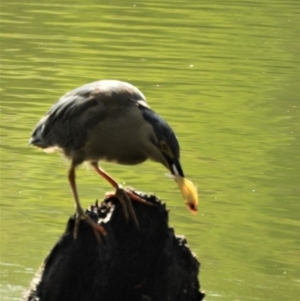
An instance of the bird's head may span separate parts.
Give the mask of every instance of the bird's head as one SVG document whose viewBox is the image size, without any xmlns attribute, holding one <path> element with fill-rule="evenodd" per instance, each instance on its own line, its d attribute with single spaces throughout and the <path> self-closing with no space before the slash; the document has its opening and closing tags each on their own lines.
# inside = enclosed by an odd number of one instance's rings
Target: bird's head
<svg viewBox="0 0 300 301">
<path fill-rule="evenodd" d="M 149 156 L 152 160 L 162 163 L 167 169 L 171 172 L 172 176 L 177 183 L 181 191 L 186 204 L 192 213 L 197 213 L 198 197 L 196 188 L 191 181 L 184 177 L 184 173 L 180 163 L 180 149 L 178 141 L 172 129 L 161 117 L 151 110 L 145 110 L 143 115 L 147 123 L 151 125 L 150 130 L 149 140 L 149 144 L 151 144 Z"/>
</svg>

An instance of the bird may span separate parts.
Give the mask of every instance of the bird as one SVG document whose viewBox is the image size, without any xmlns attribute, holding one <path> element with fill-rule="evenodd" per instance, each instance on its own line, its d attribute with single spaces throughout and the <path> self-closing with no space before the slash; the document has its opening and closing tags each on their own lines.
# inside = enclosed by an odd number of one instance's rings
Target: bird
<svg viewBox="0 0 300 301">
<path fill-rule="evenodd" d="M 82 86 L 71 91 L 62 96 L 46 113 L 37 123 L 32 133 L 29 144 L 41 149 L 48 153 L 58 151 L 71 161 L 68 173 L 68 179 L 75 205 L 76 213 L 74 232 L 74 238 L 77 238 L 79 222 L 83 220 L 90 224 L 96 235 L 100 234 L 106 235 L 105 229 L 90 218 L 83 210 L 80 202 L 76 184 L 75 173 L 76 168 L 84 162 L 88 162 L 92 168 L 112 186 L 115 190 L 114 194 L 121 202 L 125 218 L 131 217 L 138 228 L 138 221 L 131 203 L 131 199 L 146 205 L 152 205 L 135 195 L 132 190 L 124 188 L 99 166 L 99 161 L 107 161 L 125 165 L 134 165 L 142 163 L 148 159 L 160 163 L 171 172 L 171 175 L 178 184 L 187 205 L 193 214 L 197 212 L 198 198 L 196 187 L 184 175 L 180 162 L 180 149 L 178 139 L 169 124 L 149 106 L 143 93 L 137 88 L 129 83 L 116 80 L 99 80 Z"/>
</svg>

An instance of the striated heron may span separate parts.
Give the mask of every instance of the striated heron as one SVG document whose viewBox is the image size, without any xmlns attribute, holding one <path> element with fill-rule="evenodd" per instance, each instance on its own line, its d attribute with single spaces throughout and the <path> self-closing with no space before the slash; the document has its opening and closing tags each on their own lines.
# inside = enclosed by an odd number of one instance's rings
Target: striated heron
<svg viewBox="0 0 300 301">
<path fill-rule="evenodd" d="M 71 161 L 68 177 L 75 203 L 76 211 L 76 219 L 74 231 L 74 237 L 76 238 L 80 220 L 85 219 L 93 228 L 96 234 L 101 233 L 106 235 L 105 229 L 89 218 L 84 212 L 80 204 L 75 181 L 75 168 L 85 161 L 89 162 L 96 172 L 111 184 L 116 189 L 115 194 L 121 202 L 126 220 L 130 216 L 138 227 L 138 222 L 133 209 L 130 198 L 148 205 L 148 203 L 137 196 L 128 189 L 124 189 L 117 182 L 98 166 L 98 161 L 103 160 L 129 165 L 139 164 L 148 159 L 161 163 L 171 172 L 181 191 L 188 207 L 193 213 L 197 212 L 198 199 L 196 190 L 192 183 L 185 178 L 179 160 L 179 144 L 171 127 L 156 113 L 149 107 L 143 94 L 135 87 L 128 83 L 115 80 L 102 80 L 87 84 L 72 91 L 61 97 L 40 120 L 33 131 L 29 143 L 47 152 L 60 151 Z"/>
</svg>

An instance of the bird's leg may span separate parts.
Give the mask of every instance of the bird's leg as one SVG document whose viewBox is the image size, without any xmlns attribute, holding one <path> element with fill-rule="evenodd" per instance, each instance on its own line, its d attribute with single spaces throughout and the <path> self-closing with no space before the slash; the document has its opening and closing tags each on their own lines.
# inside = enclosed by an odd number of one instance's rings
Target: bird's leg
<svg viewBox="0 0 300 301">
<path fill-rule="evenodd" d="M 69 170 L 68 177 L 71 189 L 75 203 L 76 213 L 76 217 L 75 222 L 74 231 L 73 235 L 75 240 L 77 238 L 79 225 L 81 219 L 84 219 L 91 225 L 97 239 L 100 240 L 99 232 L 103 234 L 105 237 L 106 233 L 106 232 L 104 228 L 92 220 L 83 210 L 79 201 L 78 193 L 77 191 L 75 177 L 75 166 L 72 164 Z"/>
<path fill-rule="evenodd" d="M 113 195 L 117 196 L 122 206 L 124 214 L 126 220 L 128 220 L 130 214 L 133 220 L 137 227 L 138 228 L 140 227 L 139 226 L 137 218 L 133 208 L 132 205 L 131 199 L 142 203 L 151 206 L 152 204 L 140 198 L 130 191 L 126 190 L 124 190 L 120 184 L 119 184 L 110 176 L 103 170 L 99 167 L 97 162 L 91 162 L 92 167 L 94 168 L 97 173 L 111 184 L 116 190 L 115 194 Z M 129 215 L 128 213 L 129 210 Z"/>
<path fill-rule="evenodd" d="M 134 222 L 139 229 L 139 226 L 137 218 L 133 208 L 132 205 L 131 199 L 127 196 L 126 191 L 125 192 L 120 184 L 119 184 L 110 176 L 103 170 L 99 167 L 97 162 L 92 162 L 91 164 L 98 174 L 101 176 L 111 184 L 116 190 L 114 194 L 119 200 L 122 206 L 125 219 L 128 220 L 129 218 L 129 212 Z"/>
<path fill-rule="evenodd" d="M 92 162 L 91 165 L 99 175 L 109 182 L 116 190 L 116 193 L 114 194 L 118 194 L 119 193 L 117 192 L 122 190 L 122 186 L 120 185 L 111 177 L 103 170 L 98 166 L 97 162 Z M 128 207 L 127 200 L 126 198 L 120 197 L 119 200 L 122 206 L 125 219 L 128 220 L 129 218 L 129 216 L 127 208 Z M 131 201 L 130 202 L 131 204 Z"/>
<path fill-rule="evenodd" d="M 122 185 L 118 184 L 115 180 L 102 169 L 100 168 L 99 167 L 97 162 L 91 162 L 91 166 L 95 169 L 97 173 L 111 184 L 116 190 L 120 189 L 124 190 L 122 187 Z M 153 206 L 153 204 L 144 200 L 136 195 L 130 191 L 129 190 L 125 190 L 127 195 L 134 200 L 146 205 L 151 206 Z"/>
</svg>

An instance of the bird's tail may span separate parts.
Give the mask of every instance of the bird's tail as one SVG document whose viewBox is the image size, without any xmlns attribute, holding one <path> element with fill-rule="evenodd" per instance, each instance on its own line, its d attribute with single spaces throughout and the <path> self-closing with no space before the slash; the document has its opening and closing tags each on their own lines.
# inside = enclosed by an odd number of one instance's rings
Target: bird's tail
<svg viewBox="0 0 300 301">
<path fill-rule="evenodd" d="M 36 136 L 33 135 L 29 140 L 28 145 L 33 145 L 40 148 L 43 148 L 43 144 L 41 140 Z"/>
<path fill-rule="evenodd" d="M 44 122 L 42 122 L 40 121 L 35 128 L 30 138 L 28 143 L 29 145 L 33 145 L 39 148 L 41 148 L 43 149 L 48 147 L 50 145 L 44 140 L 47 140 L 42 137 L 45 136 L 44 130 L 45 126 Z"/>
</svg>

